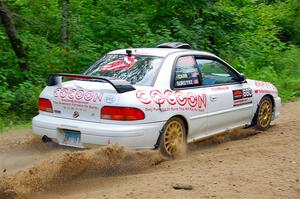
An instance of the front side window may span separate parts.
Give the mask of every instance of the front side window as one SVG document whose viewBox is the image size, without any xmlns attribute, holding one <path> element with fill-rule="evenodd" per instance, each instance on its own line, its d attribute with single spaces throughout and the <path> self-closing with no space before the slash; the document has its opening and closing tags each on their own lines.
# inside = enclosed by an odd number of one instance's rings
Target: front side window
<svg viewBox="0 0 300 199">
<path fill-rule="evenodd" d="M 107 54 L 100 59 L 87 70 L 84 74 L 94 76 L 110 77 L 125 80 L 129 82 L 134 85 L 151 86 L 154 84 L 157 75 L 162 64 L 163 58 L 159 57 L 152 56 L 138 55 L 133 55 L 127 56 L 129 55 L 111 54 Z"/>
<path fill-rule="evenodd" d="M 217 61 L 208 59 L 196 59 L 197 65 L 198 65 L 201 72 L 202 78 L 202 85 L 206 85 L 223 84 L 237 82 L 239 78 L 238 78 L 237 74 L 225 65 Z"/>
<path fill-rule="evenodd" d="M 199 86 L 201 82 L 200 81 L 200 76 L 198 66 L 193 56 L 182 56 L 184 57 L 179 57 L 176 63 L 175 68 L 175 88 Z"/>
</svg>

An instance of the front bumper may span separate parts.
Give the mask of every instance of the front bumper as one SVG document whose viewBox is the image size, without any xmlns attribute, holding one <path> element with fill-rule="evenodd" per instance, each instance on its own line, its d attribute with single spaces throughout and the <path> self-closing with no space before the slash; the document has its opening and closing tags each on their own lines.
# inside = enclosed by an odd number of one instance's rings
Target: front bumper
<svg viewBox="0 0 300 199">
<path fill-rule="evenodd" d="M 67 119 L 43 115 L 40 114 L 33 118 L 32 123 L 32 128 L 34 133 L 42 136 L 46 135 L 48 137 L 56 140 L 59 144 L 63 144 L 64 134 L 64 130 L 80 131 L 81 137 L 81 143 L 83 147 L 89 147 L 89 145 L 100 145 L 117 144 L 131 148 L 140 149 L 146 148 L 150 149 L 153 148 L 156 143 L 159 136 L 159 131 L 163 128 L 164 122 L 158 122 L 145 124 L 131 125 L 107 124 L 82 121 L 76 121 L 71 119 Z"/>
<path fill-rule="evenodd" d="M 281 104 L 281 99 L 278 95 L 278 97 L 274 98 L 275 108 L 273 118 L 273 120 L 278 118 L 280 114 Z"/>
</svg>

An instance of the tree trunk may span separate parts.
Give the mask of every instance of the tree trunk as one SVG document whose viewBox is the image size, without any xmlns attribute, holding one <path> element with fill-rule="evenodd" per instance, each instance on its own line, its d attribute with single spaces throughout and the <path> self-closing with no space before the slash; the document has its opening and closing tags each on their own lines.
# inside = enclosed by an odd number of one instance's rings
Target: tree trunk
<svg viewBox="0 0 300 199">
<path fill-rule="evenodd" d="M 62 19 L 61 36 L 61 40 L 63 48 L 65 48 L 67 46 L 68 42 L 68 14 L 69 14 L 68 10 L 69 4 L 69 0 L 63 0 L 61 5 L 62 15 Z"/>
<path fill-rule="evenodd" d="M 12 15 L 10 11 L 5 5 L 3 0 L 0 0 L 0 20 L 4 27 L 6 33 L 9 39 L 13 49 L 15 53 L 19 60 L 19 66 L 21 70 L 28 70 L 29 68 L 28 64 L 27 66 L 26 53 L 24 48 L 23 48 L 21 40 L 18 38 L 18 34 L 13 20 L 12 17 Z"/>
</svg>

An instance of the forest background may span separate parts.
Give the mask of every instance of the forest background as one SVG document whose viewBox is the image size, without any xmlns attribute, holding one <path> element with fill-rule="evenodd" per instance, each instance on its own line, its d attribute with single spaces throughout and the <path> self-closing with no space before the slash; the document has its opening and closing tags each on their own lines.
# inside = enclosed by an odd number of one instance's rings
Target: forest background
<svg viewBox="0 0 300 199">
<path fill-rule="evenodd" d="M 272 82 L 279 90 L 280 95 L 284 101 L 296 100 L 300 95 L 300 0 L 294 0 L 131 0 L 0 0 L 0 131 L 9 127 L 28 123 L 34 115 L 38 114 L 37 105 L 38 96 L 46 83 L 48 74 L 58 72 L 81 73 L 104 53 L 114 49 L 136 47 L 153 47 L 161 43 L 173 41 L 187 42 L 195 49 L 212 52 L 224 59 L 241 72 L 245 73 L 248 78 Z"/>
</svg>

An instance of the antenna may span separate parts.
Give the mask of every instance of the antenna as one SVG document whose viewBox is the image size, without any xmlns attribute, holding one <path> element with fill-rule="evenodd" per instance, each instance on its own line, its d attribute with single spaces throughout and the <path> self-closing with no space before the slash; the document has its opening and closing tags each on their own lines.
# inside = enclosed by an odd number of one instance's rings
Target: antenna
<svg viewBox="0 0 300 199">
<path fill-rule="evenodd" d="M 132 50 L 126 50 L 127 55 L 130 56 L 132 55 Z"/>
</svg>

